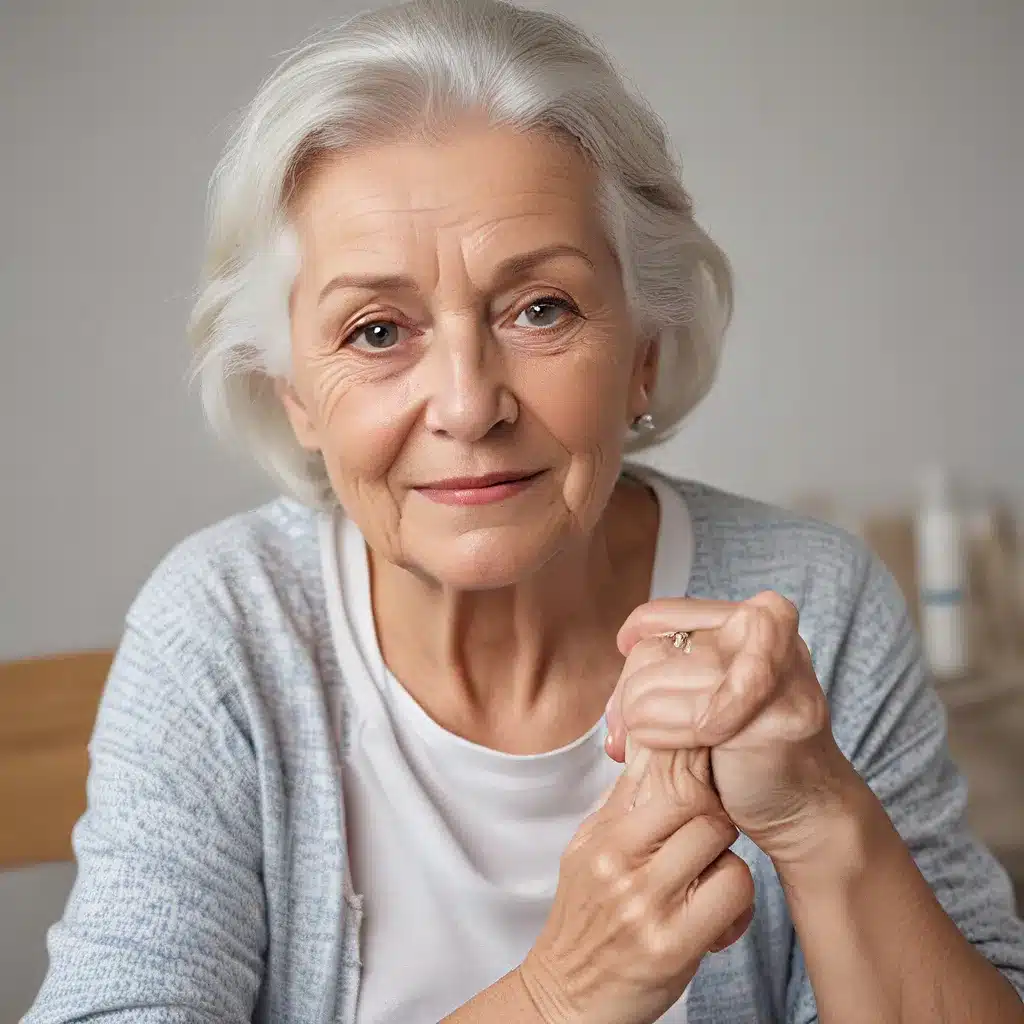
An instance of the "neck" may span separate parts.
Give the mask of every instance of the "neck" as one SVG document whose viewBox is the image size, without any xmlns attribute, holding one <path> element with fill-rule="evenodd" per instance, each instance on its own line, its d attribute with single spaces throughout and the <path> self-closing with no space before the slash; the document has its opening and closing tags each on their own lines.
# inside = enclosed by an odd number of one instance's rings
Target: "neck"
<svg viewBox="0 0 1024 1024">
<path fill-rule="evenodd" d="M 479 591 L 457 590 L 426 579 L 371 555 L 371 575 L 375 612 L 384 660 L 409 691 L 439 719 L 504 720 L 526 714 L 553 696 L 556 706 L 573 699 L 575 688 L 585 687 L 596 671 L 606 675 L 609 665 L 622 665 L 614 643 L 617 630 L 633 607 L 645 600 L 649 591 L 658 518 L 657 501 L 644 486 L 626 479 L 619 482 L 595 531 L 566 548 L 528 578 L 504 588 Z"/>
</svg>

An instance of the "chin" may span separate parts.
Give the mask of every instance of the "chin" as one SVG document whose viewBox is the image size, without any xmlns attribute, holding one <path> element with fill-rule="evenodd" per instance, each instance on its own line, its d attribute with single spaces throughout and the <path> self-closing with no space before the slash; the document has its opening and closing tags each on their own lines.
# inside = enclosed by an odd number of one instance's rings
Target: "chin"
<svg viewBox="0 0 1024 1024">
<path fill-rule="evenodd" d="M 554 538 L 531 535 L 521 527 L 478 530 L 447 538 L 434 537 L 425 547 L 422 558 L 414 559 L 420 572 L 446 586 L 461 590 L 489 590 L 512 586 L 532 576 L 558 551 Z"/>
</svg>

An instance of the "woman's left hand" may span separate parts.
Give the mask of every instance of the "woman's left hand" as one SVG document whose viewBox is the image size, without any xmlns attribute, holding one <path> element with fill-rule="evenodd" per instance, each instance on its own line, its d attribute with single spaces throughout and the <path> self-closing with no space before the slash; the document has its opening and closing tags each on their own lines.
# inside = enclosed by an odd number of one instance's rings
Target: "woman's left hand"
<svg viewBox="0 0 1024 1024">
<path fill-rule="evenodd" d="M 779 865 L 805 862 L 829 831 L 829 822 L 842 815 L 843 793 L 857 778 L 832 736 L 826 699 L 814 671 L 809 652 L 798 632 L 798 612 L 794 605 L 774 592 L 766 592 L 740 603 L 685 599 L 656 600 L 636 608 L 618 633 L 618 649 L 628 657 L 639 644 L 649 647 L 642 658 L 630 657 L 608 705 L 609 755 L 623 761 L 626 733 L 639 746 L 655 750 L 710 748 L 713 780 L 723 806 L 731 821 Z M 689 654 L 675 647 L 662 633 L 685 630 L 691 634 Z"/>
</svg>

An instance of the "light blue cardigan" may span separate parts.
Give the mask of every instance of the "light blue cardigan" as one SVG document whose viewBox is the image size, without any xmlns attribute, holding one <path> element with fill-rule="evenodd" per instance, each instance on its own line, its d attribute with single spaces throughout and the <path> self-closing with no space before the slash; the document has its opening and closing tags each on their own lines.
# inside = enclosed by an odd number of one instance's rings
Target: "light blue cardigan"
<svg viewBox="0 0 1024 1024">
<path fill-rule="evenodd" d="M 338 758 L 345 757 L 344 723 L 331 720 L 344 686 L 332 645 L 321 572 L 317 513 L 282 498 L 191 537 L 164 560 L 136 600 L 102 702 L 91 746 L 88 809 L 73 833 L 79 872 L 64 917 L 49 933 L 50 970 L 27 1024 L 96 1020 L 107 1022 L 353 1022 L 359 982 L 359 900 L 347 882 L 345 825 Z M 698 485 L 674 481 L 689 506 L 696 538 L 690 595 L 738 600 L 770 587 L 793 599 L 801 609 L 801 629 L 829 698 L 837 741 L 884 803 L 940 900 L 971 942 L 1024 993 L 1024 925 L 1014 916 L 1007 876 L 964 827 L 965 786 L 948 759 L 942 705 L 922 675 L 916 638 L 891 577 L 854 541 L 837 530 Z M 740 943 L 705 960 L 690 989 L 690 1024 L 817 1021 L 815 1004 L 781 888 L 769 861 L 742 836 L 735 848 L 752 866 L 757 888 L 756 920 Z M 416 836 L 409 836 L 409 857 L 416 857 Z"/>
</svg>

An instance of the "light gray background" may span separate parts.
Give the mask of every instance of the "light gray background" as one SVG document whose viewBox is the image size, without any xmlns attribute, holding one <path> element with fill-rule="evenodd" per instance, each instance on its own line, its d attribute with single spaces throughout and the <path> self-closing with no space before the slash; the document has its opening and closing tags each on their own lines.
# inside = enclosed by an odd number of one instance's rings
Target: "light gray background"
<svg viewBox="0 0 1024 1024">
<path fill-rule="evenodd" d="M 553 5 L 597 31 L 667 120 L 701 218 L 735 261 L 739 305 L 717 388 L 686 429 L 654 461 L 716 483 L 782 502 L 807 489 L 829 489 L 859 503 L 893 500 L 910 492 L 920 463 L 941 457 L 974 484 L 1007 488 L 1024 505 L 1024 356 L 1020 323 L 1024 158 L 1020 113 L 1024 84 L 1024 4 L 1013 0 L 629 0 L 561 0 Z M 271 493 L 257 475 L 215 447 L 186 391 L 183 331 L 200 258 L 205 184 L 235 116 L 283 51 L 326 22 L 360 5 L 342 0 L 176 0 L 172 2 L 8 0 L 0 24 L 0 138 L 3 144 L 0 414 L 0 658 L 115 642 L 126 603 L 162 554 L 187 532 Z"/>
<path fill-rule="evenodd" d="M 738 308 L 718 386 L 684 432 L 653 459 L 657 464 L 761 497 L 785 501 L 805 491 L 830 491 L 859 507 L 906 500 L 921 463 L 942 458 L 976 488 L 1003 490 L 1024 507 L 1024 352 L 1021 341 L 1024 148 L 1020 115 L 1024 90 L 1024 3 L 1005 0 L 554 0 L 550 5 L 596 30 L 667 121 L 701 219 L 732 257 L 738 279 Z M 268 485 L 209 439 L 186 389 L 183 330 L 201 257 L 205 184 L 237 113 L 284 51 L 316 28 L 363 5 L 348 0 L 0 0 L 0 347 L 0 658 L 115 643 L 127 603 L 165 550 L 193 529 L 270 496 Z M 12 1017 L 38 983 L 40 931 L 60 905 L 65 878 L 13 875 L 0 883 L 1 929 L 0 1020 Z"/>
</svg>

